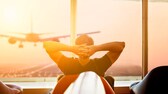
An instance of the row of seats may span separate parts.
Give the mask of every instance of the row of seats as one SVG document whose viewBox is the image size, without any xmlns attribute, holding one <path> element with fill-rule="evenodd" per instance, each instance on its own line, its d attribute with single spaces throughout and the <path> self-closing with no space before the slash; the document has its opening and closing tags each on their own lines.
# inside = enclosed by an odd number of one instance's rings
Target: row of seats
<svg viewBox="0 0 168 94">
<path fill-rule="evenodd" d="M 130 85 L 130 94 L 168 94 L 167 86 L 166 86 L 168 83 L 168 66 L 160 66 L 158 67 L 157 67 L 150 71 L 141 81 L 137 82 L 134 83 Z M 12 84 L 4 84 L 4 83 L 0 81 L 0 94 L 21 94 L 23 93 L 23 89 L 19 86 Z M 105 77 L 107 81 L 111 86 L 114 90 L 114 78 L 109 76 L 108 76 L 106 77 Z M 16 93 L 17 92 L 19 93 Z"/>
<path fill-rule="evenodd" d="M 148 73 L 140 82 L 136 82 L 131 85 L 130 88 L 130 94 L 168 94 L 167 86 L 165 85 L 168 85 L 168 66 L 160 66 L 155 68 L 149 72 Z"/>
<path fill-rule="evenodd" d="M 0 94 L 23 94 L 23 90 L 22 87 L 19 86 L 14 84 L 4 84 L 1 80 L 0 83 Z"/>
</svg>

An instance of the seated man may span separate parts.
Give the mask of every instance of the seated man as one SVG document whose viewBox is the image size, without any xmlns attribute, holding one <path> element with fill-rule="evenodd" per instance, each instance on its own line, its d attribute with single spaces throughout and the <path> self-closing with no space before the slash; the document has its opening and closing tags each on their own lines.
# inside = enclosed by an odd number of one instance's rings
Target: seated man
<svg viewBox="0 0 168 94">
<path fill-rule="evenodd" d="M 21 94 L 21 91 L 22 93 L 21 87 L 15 85 L 9 84 L 4 84 L 1 80 L 0 82 L 0 94 Z"/>
<path fill-rule="evenodd" d="M 76 45 L 72 46 L 64 44 L 63 44 L 59 42 L 48 41 L 43 43 L 43 45 L 51 59 L 56 63 L 65 76 L 79 74 L 83 72 L 92 71 L 94 72 L 101 77 L 104 77 L 104 75 L 106 71 L 118 58 L 123 50 L 125 46 L 125 43 L 123 42 L 110 42 L 98 45 L 94 45 L 94 42 L 92 38 L 85 34 L 78 37 L 75 42 Z M 103 56 L 100 58 L 96 58 L 90 59 L 90 56 L 99 51 L 106 51 L 107 53 Z M 79 58 L 68 57 L 64 55 L 63 55 L 62 51 L 66 51 L 71 52 L 77 55 L 78 57 Z"/>
</svg>

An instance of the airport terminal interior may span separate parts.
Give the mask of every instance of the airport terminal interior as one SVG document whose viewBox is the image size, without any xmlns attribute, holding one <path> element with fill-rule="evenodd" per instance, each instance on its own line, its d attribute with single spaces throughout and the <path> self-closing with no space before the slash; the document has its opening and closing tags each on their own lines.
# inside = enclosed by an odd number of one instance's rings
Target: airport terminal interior
<svg viewBox="0 0 168 94">
<path fill-rule="evenodd" d="M 162 92 L 166 92 L 166 88 L 162 87 L 162 84 L 168 84 L 167 80 L 168 78 L 168 57 L 168 36 L 168 26 L 168 0 L 0 0 L 0 94 L 58 94 L 58 92 L 64 92 L 60 94 L 153 94 Z M 72 75 L 63 75 L 65 70 L 60 69 L 61 66 L 57 64 L 56 60 L 52 60 L 48 53 L 44 44 L 46 41 L 50 41 L 67 45 L 70 47 L 76 47 L 75 43 L 75 39 L 79 36 L 84 34 L 90 36 L 94 41 L 94 45 L 89 46 L 84 45 L 80 46 L 81 48 L 73 51 L 74 53 L 70 52 L 66 52 L 66 50 L 60 51 L 63 55 L 71 58 L 75 58 L 81 55 L 81 54 L 95 60 L 105 57 L 108 52 L 107 49 L 96 52 L 94 54 L 90 53 L 85 54 L 87 49 L 91 50 L 92 46 L 98 46 L 105 43 L 118 42 L 125 43 L 124 48 L 115 61 L 105 72 L 103 76 L 98 75 L 92 71 L 86 71 L 83 73 Z M 81 51 L 81 53 L 73 54 L 79 50 Z M 104 66 L 108 66 L 106 63 Z M 71 65 L 67 66 L 71 68 Z M 154 85 L 153 82 L 157 82 Z M 93 49 L 94 51 L 98 49 Z M 3 93 L 8 92 L 10 93 Z"/>
</svg>

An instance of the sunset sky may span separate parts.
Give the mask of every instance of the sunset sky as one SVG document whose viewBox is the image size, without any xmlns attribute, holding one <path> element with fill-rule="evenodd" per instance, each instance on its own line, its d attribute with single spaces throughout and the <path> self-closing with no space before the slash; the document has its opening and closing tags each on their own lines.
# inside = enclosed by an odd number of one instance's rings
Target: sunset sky
<svg viewBox="0 0 168 94">
<path fill-rule="evenodd" d="M 96 31 L 101 31 L 101 33 L 91 35 L 95 41 L 95 44 L 100 44 L 105 42 L 116 41 L 123 41 L 126 43 L 126 47 L 121 55 L 114 65 L 120 65 L 118 66 L 127 65 L 141 65 L 142 60 L 142 3 L 133 1 L 101 0 L 78 0 L 77 5 L 77 25 L 76 32 L 79 33 L 89 32 Z M 0 0 L 0 34 L 12 34 L 8 32 L 30 33 L 32 28 L 34 33 L 42 33 L 53 32 L 54 34 L 42 37 L 58 36 L 66 34 L 70 34 L 70 24 L 69 20 L 70 14 L 70 7 L 69 0 Z M 167 33 L 168 27 L 167 28 L 168 22 L 168 3 L 154 2 L 150 2 L 149 5 L 149 65 L 149 69 L 156 66 L 160 65 L 168 65 L 168 43 L 168 31 Z M 35 44 L 31 43 L 23 42 L 24 46 L 22 49 L 18 48 L 19 42 L 13 45 L 8 43 L 8 39 L 0 37 L 0 64 L 5 66 L 7 65 L 30 66 L 42 63 L 54 63 L 48 56 L 42 47 L 42 43 L 38 43 L 36 47 L 32 46 Z M 64 39 L 60 39 L 62 43 L 70 44 L 70 38 L 66 38 Z M 94 55 L 96 56 L 100 56 L 101 52 Z M 31 28 L 31 16 L 33 24 Z"/>
</svg>

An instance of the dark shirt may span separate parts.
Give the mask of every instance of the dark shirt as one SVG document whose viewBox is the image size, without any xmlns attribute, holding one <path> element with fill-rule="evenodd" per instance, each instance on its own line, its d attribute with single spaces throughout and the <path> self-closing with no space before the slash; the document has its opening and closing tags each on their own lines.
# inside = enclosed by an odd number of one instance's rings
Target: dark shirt
<svg viewBox="0 0 168 94">
<path fill-rule="evenodd" d="M 92 71 L 96 73 L 100 76 L 104 76 L 105 73 L 107 69 L 111 66 L 111 62 L 108 56 L 106 55 L 102 56 L 104 57 L 99 58 L 95 58 L 90 60 L 89 63 L 85 64 L 87 65 L 82 66 L 79 62 L 77 58 L 72 58 L 64 57 L 64 56 L 60 58 L 59 62 L 57 62 L 58 66 L 62 72 L 66 75 L 79 74 L 82 72 L 88 71 Z"/>
</svg>

